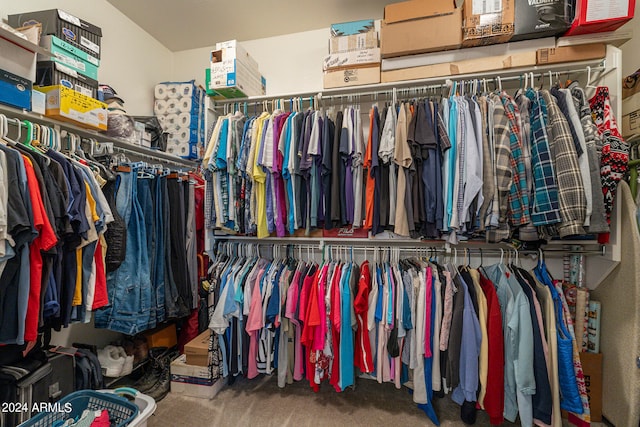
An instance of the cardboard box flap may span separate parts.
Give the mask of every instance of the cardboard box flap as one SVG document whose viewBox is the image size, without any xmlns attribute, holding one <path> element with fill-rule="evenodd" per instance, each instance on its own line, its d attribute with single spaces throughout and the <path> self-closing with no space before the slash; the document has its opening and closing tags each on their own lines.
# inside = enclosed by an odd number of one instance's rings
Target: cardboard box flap
<svg viewBox="0 0 640 427">
<path fill-rule="evenodd" d="M 461 7 L 463 0 L 412 0 L 408 1 L 386 5 L 384 11 L 384 22 L 387 24 L 425 18 L 434 17 L 452 14 L 457 8 Z"/>
</svg>

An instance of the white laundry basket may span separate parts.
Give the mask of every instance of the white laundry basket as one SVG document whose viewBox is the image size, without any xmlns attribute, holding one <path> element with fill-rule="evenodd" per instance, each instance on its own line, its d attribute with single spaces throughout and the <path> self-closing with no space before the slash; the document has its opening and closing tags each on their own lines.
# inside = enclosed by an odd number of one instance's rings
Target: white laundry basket
<svg viewBox="0 0 640 427">
<path fill-rule="evenodd" d="M 128 427 L 147 427 L 147 421 L 153 414 L 157 408 L 157 404 L 153 398 L 134 389 L 127 387 L 123 387 L 112 390 L 99 390 L 102 392 L 117 394 L 123 396 L 129 396 L 134 398 L 134 403 L 138 406 L 139 412 L 135 419 L 128 424 Z"/>
</svg>

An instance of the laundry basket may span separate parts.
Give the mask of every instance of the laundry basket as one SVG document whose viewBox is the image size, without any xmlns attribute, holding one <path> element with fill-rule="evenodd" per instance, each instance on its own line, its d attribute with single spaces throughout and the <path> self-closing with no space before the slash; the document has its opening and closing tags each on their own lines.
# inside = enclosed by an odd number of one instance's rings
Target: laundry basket
<svg viewBox="0 0 640 427">
<path fill-rule="evenodd" d="M 147 427 L 147 421 L 154 413 L 157 407 L 155 400 L 149 396 L 139 392 L 132 388 L 122 387 L 114 390 L 101 390 L 99 392 L 116 394 L 122 396 L 134 399 L 133 403 L 138 407 L 139 413 L 132 421 L 127 424 L 127 427 Z"/>
<path fill-rule="evenodd" d="M 71 409 L 70 413 L 64 412 L 43 412 L 38 414 L 20 425 L 20 427 L 50 427 L 57 421 L 62 421 L 80 416 L 84 410 L 108 410 L 110 418 L 112 421 L 112 426 L 119 427 L 129 426 L 137 418 L 139 411 L 138 406 L 134 403 L 129 401 L 125 398 L 112 393 L 106 393 L 89 390 L 82 390 L 70 394 L 61 399 L 58 403 L 60 408 L 65 408 L 65 403 L 70 403 Z"/>
</svg>

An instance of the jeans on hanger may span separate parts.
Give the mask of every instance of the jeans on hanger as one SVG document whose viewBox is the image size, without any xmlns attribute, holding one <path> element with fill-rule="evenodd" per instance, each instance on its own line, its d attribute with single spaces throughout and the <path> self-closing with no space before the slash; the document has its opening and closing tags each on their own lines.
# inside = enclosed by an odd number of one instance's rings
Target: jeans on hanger
<svg viewBox="0 0 640 427">
<path fill-rule="evenodd" d="M 170 201 L 168 194 L 168 180 L 164 176 L 161 180 L 161 189 L 163 202 L 162 207 L 164 246 L 164 266 L 165 288 L 165 304 L 166 318 L 174 318 L 179 317 L 180 313 L 179 300 L 179 296 L 172 269 L 172 260 L 171 229 L 171 210 L 169 205 Z"/>
<path fill-rule="evenodd" d="M 146 235 L 146 243 L 145 247 L 147 255 L 149 271 L 149 276 L 148 299 L 150 301 L 149 308 L 148 321 L 145 329 L 149 329 L 156 326 L 156 289 L 154 285 L 155 273 L 154 269 L 155 265 L 154 247 L 155 243 L 154 210 L 151 188 L 152 180 L 147 178 L 143 178 L 137 180 L 137 192 L 138 190 L 137 200 L 140 205 L 144 222 L 144 227 Z"/>
<path fill-rule="evenodd" d="M 186 236 L 186 217 L 185 196 L 185 189 L 182 181 L 177 179 L 170 179 L 167 181 L 168 191 L 168 196 L 170 211 L 170 244 L 172 256 L 171 259 L 171 269 L 178 293 L 179 298 L 177 299 L 179 318 L 189 314 L 193 300 L 189 283 L 189 277 L 187 269 L 187 260 L 185 236 Z"/>
<path fill-rule="evenodd" d="M 166 319 L 165 304 L 165 248 L 164 217 L 164 206 L 167 202 L 163 189 L 166 178 L 162 177 L 157 177 L 153 182 L 154 230 L 154 237 L 153 252 L 150 254 L 153 260 L 151 273 L 152 273 L 151 287 L 155 290 L 155 301 L 152 300 L 152 306 L 155 302 L 155 310 L 156 320 L 158 323 L 162 322 Z"/>
</svg>

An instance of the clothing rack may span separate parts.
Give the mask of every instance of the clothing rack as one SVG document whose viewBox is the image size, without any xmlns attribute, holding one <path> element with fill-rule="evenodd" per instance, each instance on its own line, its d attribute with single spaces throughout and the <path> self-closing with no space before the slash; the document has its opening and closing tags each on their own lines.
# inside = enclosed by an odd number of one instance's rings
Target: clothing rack
<svg viewBox="0 0 640 427">
<path fill-rule="evenodd" d="M 409 97 L 414 97 L 423 94 L 428 95 L 428 91 L 442 91 L 451 85 L 452 80 L 468 82 L 478 81 L 483 82 L 494 82 L 497 88 L 504 82 L 520 81 L 524 82 L 525 77 L 532 74 L 535 79 L 540 80 L 549 77 L 552 81 L 555 75 L 556 80 L 562 75 L 582 74 L 587 73 L 590 81 L 592 72 L 598 73 L 598 80 L 604 77 L 610 70 L 605 60 L 578 62 L 582 67 L 566 69 L 566 64 L 551 64 L 545 67 L 537 66 L 526 69 L 503 70 L 498 73 L 496 71 L 473 74 L 467 74 L 397 82 L 358 86 L 349 88 L 331 89 L 319 92 L 304 92 L 300 93 L 259 96 L 237 99 L 216 100 L 214 106 L 223 106 L 227 108 L 235 103 L 238 110 L 242 103 L 246 110 L 251 103 L 255 106 L 261 103 L 272 102 L 279 102 L 281 109 L 289 103 L 309 101 L 310 106 L 331 102 L 336 100 L 342 101 L 367 97 L 374 101 L 380 98 L 386 99 L 398 93 L 404 93 Z"/>
</svg>

